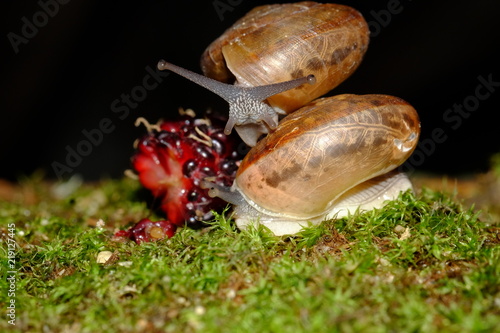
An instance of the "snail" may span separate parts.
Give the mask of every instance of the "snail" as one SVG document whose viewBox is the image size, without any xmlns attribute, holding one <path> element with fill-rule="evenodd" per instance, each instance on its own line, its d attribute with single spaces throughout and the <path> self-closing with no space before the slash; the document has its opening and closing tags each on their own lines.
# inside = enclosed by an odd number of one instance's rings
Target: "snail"
<svg viewBox="0 0 500 333">
<path fill-rule="evenodd" d="M 275 131 L 258 142 L 243 159 L 231 188 L 224 188 L 205 181 L 202 186 L 209 189 L 209 195 L 217 196 L 234 205 L 234 217 L 238 227 L 243 228 L 252 223 L 260 223 L 269 228 L 275 235 L 294 234 L 309 223 L 317 224 L 326 219 L 342 217 L 357 210 L 367 210 L 382 206 L 385 201 L 394 199 L 402 192 L 413 188 L 407 176 L 395 170 L 411 155 L 417 144 L 420 132 L 419 118 L 414 108 L 402 99 L 386 95 L 358 95 L 346 94 L 316 100 L 283 119 Z"/>
<path fill-rule="evenodd" d="M 359 12 L 348 6 L 333 4 L 321 4 L 313 2 L 301 2 L 292 4 L 258 6 L 239 20 L 220 37 L 207 47 L 201 58 L 201 66 L 206 77 L 170 64 L 163 60 L 157 65 L 160 70 L 168 69 L 197 83 L 218 94 L 230 103 L 228 122 L 225 129 L 227 135 L 234 126 L 244 142 L 250 146 L 254 146 L 261 135 L 275 129 L 280 115 L 285 115 L 296 110 L 333 89 L 353 73 L 360 63 L 368 45 L 369 39 L 369 31 L 367 23 Z"/>
<path fill-rule="evenodd" d="M 317 99 L 346 79 L 359 66 L 368 44 L 368 27 L 361 14 L 347 6 L 309 2 L 257 7 L 229 28 L 223 36 L 210 45 L 202 56 L 201 63 L 205 77 L 161 60 L 158 65 L 159 70 L 168 69 L 197 83 L 221 96 L 230 103 L 229 119 L 225 129 L 227 135 L 234 127 L 245 143 L 253 147 L 241 163 L 232 187 L 224 188 L 205 180 L 202 185 L 211 195 L 220 197 L 234 206 L 233 212 L 237 226 L 243 228 L 253 223 L 265 224 L 275 235 L 293 234 L 309 223 L 317 224 L 326 219 L 343 216 L 354 211 L 371 209 L 397 197 L 401 191 L 412 189 L 410 179 L 396 170 L 411 154 L 415 148 L 420 134 L 420 123 L 415 109 L 401 98 L 384 95 L 355 95 L 349 94 Z M 286 116 L 278 123 L 280 114 Z"/>
</svg>

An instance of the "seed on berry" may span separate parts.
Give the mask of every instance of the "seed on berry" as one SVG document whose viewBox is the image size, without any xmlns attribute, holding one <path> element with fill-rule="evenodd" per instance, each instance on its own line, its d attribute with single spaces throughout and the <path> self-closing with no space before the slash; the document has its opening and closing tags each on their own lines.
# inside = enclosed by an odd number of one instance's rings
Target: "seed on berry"
<svg viewBox="0 0 500 333">
<path fill-rule="evenodd" d="M 215 174 L 214 170 L 209 167 L 203 167 L 202 170 L 201 170 L 205 177 L 210 177 L 215 176 Z"/>
<path fill-rule="evenodd" d="M 212 138 L 211 140 L 213 148 L 217 154 L 222 155 L 220 154 L 224 154 L 224 146 L 221 141 L 220 141 L 216 139 Z"/>
<path fill-rule="evenodd" d="M 197 165 L 198 164 L 194 161 L 196 160 L 189 160 L 184 164 L 183 169 L 183 174 L 187 177 L 191 177 L 192 172 L 196 169 Z"/>
<path fill-rule="evenodd" d="M 226 175 L 231 176 L 237 171 L 238 167 L 235 161 L 231 160 L 225 160 L 227 161 L 223 161 L 220 166 L 221 171 L 225 173 Z"/>
<path fill-rule="evenodd" d="M 197 146 L 196 149 L 196 151 L 203 160 L 210 160 L 210 161 L 214 159 L 214 155 L 211 152 L 208 146 Z"/>
<path fill-rule="evenodd" d="M 199 195 L 199 193 L 197 191 L 193 190 L 188 193 L 187 199 L 190 201 L 194 201 L 198 199 Z"/>
</svg>

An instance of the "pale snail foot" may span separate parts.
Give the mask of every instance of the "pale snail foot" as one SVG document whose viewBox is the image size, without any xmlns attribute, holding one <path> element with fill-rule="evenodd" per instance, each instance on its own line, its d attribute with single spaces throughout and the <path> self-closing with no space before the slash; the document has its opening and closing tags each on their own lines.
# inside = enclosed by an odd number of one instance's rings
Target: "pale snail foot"
<svg viewBox="0 0 500 333">
<path fill-rule="evenodd" d="M 359 209 L 359 211 L 368 211 L 377 208 L 381 208 L 389 201 L 396 200 L 400 193 L 409 190 L 414 191 L 413 186 L 410 180 L 406 174 L 396 171 L 392 171 L 385 174 L 366 181 L 360 184 L 343 194 L 337 201 L 337 203 L 329 213 L 325 217 L 325 219 L 340 218 L 345 217 Z"/>
<path fill-rule="evenodd" d="M 247 204 L 234 206 L 234 216 L 236 224 L 239 229 L 245 229 L 251 225 L 256 225 L 261 224 L 267 227 L 277 236 L 296 234 L 309 225 L 317 225 L 326 220 L 336 218 L 341 218 L 353 214 L 357 211 L 361 212 L 383 207 L 388 201 L 396 199 L 400 193 L 409 190 L 413 191 L 413 187 L 407 175 L 396 171 L 393 171 L 386 174 L 376 177 L 358 185 L 345 193 L 338 200 L 334 207 L 326 214 L 313 219 L 305 220 L 292 220 L 288 218 L 282 218 L 264 215 Z"/>
</svg>

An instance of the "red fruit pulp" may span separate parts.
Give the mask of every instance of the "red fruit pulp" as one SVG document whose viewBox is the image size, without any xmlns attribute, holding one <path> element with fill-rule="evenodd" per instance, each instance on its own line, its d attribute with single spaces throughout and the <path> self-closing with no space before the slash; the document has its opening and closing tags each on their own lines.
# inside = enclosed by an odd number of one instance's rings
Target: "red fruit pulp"
<svg viewBox="0 0 500 333">
<path fill-rule="evenodd" d="M 166 237 L 171 238 L 175 233 L 177 226 L 168 221 L 162 220 L 154 222 L 146 218 L 143 219 L 127 230 L 121 230 L 115 233 L 115 237 L 123 237 L 128 238 L 134 241 L 138 244 L 142 242 L 148 242 L 160 240 Z"/>
<path fill-rule="evenodd" d="M 232 185 L 237 169 L 238 161 L 244 156 L 236 150 L 240 142 L 236 135 L 227 136 L 223 133 L 224 121 L 213 117 L 201 119 L 197 119 L 185 114 L 179 120 L 161 122 L 160 131 L 154 130 L 140 139 L 137 152 L 132 159 L 133 166 L 138 173 L 140 182 L 161 202 L 160 207 L 166 215 L 169 221 L 177 225 L 187 224 L 194 227 L 202 226 L 204 221 L 210 221 L 213 217 L 212 210 L 222 210 L 227 204 L 222 199 L 208 197 L 208 190 L 200 188 L 200 182 L 208 177 L 217 184 L 228 187 Z"/>
</svg>

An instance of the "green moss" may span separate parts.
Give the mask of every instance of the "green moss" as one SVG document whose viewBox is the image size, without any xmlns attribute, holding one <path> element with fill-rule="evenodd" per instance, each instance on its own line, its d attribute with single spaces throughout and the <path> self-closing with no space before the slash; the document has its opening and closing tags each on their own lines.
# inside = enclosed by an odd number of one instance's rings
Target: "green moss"
<svg viewBox="0 0 500 333">
<path fill-rule="evenodd" d="M 16 326 L 10 325 L 4 316 L 0 324 L 0 330 L 15 329 L 20 332 L 61 331 L 85 332 L 192 331 L 215 332 L 301 332 L 324 331 L 341 332 L 499 332 L 500 258 L 498 228 L 480 220 L 474 208 L 465 208 L 449 196 L 426 189 L 417 196 L 407 193 L 381 209 L 305 228 L 302 233 L 293 237 L 274 237 L 262 226 L 239 232 L 231 221 L 220 215 L 204 230 L 180 229 L 172 239 L 138 245 L 131 242 L 114 242 L 111 237 L 116 228 L 146 217 L 160 218 L 149 210 L 137 184 L 131 180 L 108 181 L 82 186 L 72 193 L 58 198 L 48 195 L 55 185 L 32 179 L 24 182 L 20 196 L 0 204 L 0 221 L 3 248 L 7 250 L 8 224 L 15 224 L 16 255 Z M 106 264 L 96 263 L 98 253 L 105 250 L 113 252 L 113 259 Z M 8 270 L 3 269 L 0 286 L 3 291 L 9 289 Z M 2 291 L 0 302 L 4 310 L 12 298 Z M 95 228 L 98 218 L 107 222 L 104 229 Z M 8 258 L 1 256 L 2 269 L 9 266 Z"/>
</svg>

